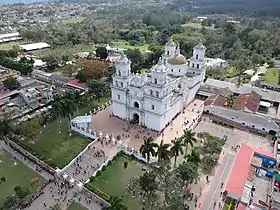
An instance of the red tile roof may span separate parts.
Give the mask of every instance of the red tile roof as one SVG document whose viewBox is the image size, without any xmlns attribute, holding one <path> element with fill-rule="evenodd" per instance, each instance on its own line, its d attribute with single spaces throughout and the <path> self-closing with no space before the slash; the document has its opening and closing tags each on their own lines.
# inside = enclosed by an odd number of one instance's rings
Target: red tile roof
<svg viewBox="0 0 280 210">
<path fill-rule="evenodd" d="M 251 173 L 254 171 L 251 165 L 251 163 L 254 153 L 257 153 L 271 158 L 275 158 L 272 152 L 266 151 L 256 148 L 250 146 L 245 144 L 241 144 L 240 148 L 235 161 L 232 169 L 230 175 L 229 179 L 226 185 L 226 191 L 240 197 L 242 196 L 243 191 L 246 180 L 251 181 L 254 179 L 255 174 Z"/>
<path fill-rule="evenodd" d="M 238 153 L 232 169 L 230 175 L 229 179 L 226 185 L 226 191 L 235 195 L 241 197 L 243 192 L 244 186 L 246 182 L 248 176 L 250 165 L 251 159 L 253 155 L 253 150 L 248 146 L 244 144 L 242 144 Z"/>
<path fill-rule="evenodd" d="M 225 102 L 226 104 L 227 99 L 224 97 L 218 94 L 216 95 L 209 96 L 206 100 L 205 99 L 204 106 L 214 105 L 215 106 L 224 106 Z"/>
<path fill-rule="evenodd" d="M 233 108 L 237 110 L 244 110 L 246 108 L 253 112 L 256 112 L 258 110 L 258 106 L 260 102 L 261 98 L 261 96 L 257 93 L 253 91 L 251 93 L 247 94 L 241 94 L 238 96 L 234 105 Z"/>
<path fill-rule="evenodd" d="M 241 203 L 239 203 L 237 209 L 238 210 L 246 210 L 247 208 L 245 204 Z"/>
<path fill-rule="evenodd" d="M 81 83 L 76 80 L 69 80 L 67 83 L 67 85 L 78 88 L 83 90 L 87 90 L 87 85 L 85 83 Z"/>
</svg>

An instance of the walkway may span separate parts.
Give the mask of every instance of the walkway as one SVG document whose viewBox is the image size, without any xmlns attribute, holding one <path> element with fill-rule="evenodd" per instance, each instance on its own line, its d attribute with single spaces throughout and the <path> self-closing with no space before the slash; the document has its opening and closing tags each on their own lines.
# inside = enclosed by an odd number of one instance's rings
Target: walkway
<svg viewBox="0 0 280 210">
<path fill-rule="evenodd" d="M 49 209 L 58 203 L 62 206 L 62 209 L 66 209 L 66 207 L 70 204 L 74 197 L 74 194 L 77 193 L 76 198 L 78 200 L 80 200 L 80 203 L 83 204 L 90 209 L 95 210 L 101 210 L 101 207 L 96 200 L 88 195 L 82 192 L 77 194 L 78 190 L 76 186 L 72 189 L 66 188 L 62 188 L 55 183 L 51 181 L 43 190 L 44 193 L 40 195 L 37 199 L 32 202 L 31 206 L 25 209 L 32 210 L 40 210 Z M 54 177 L 46 171 L 41 169 L 40 167 L 17 152 L 4 143 L 4 141 L 0 141 L 0 150 L 2 148 L 6 150 L 19 160 L 38 173 L 43 177 L 44 177 L 46 181 Z M 88 203 L 90 199 L 92 202 Z M 58 181 L 59 182 L 62 180 Z"/>
</svg>

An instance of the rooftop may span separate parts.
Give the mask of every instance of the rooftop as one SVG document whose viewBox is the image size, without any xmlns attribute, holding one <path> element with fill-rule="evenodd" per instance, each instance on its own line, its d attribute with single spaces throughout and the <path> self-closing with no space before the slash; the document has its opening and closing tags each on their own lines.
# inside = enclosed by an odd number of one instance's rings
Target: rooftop
<svg viewBox="0 0 280 210">
<path fill-rule="evenodd" d="M 42 42 L 38 42 L 40 43 L 35 43 L 23 45 L 20 45 L 20 46 L 23 50 L 28 51 L 37 50 L 50 47 L 50 45 L 46 43 Z"/>
<path fill-rule="evenodd" d="M 207 78 L 206 82 L 205 83 L 202 87 L 202 90 L 207 91 L 208 88 L 209 90 L 209 86 L 217 88 L 229 88 L 229 90 L 235 93 L 242 94 L 246 93 L 250 93 L 253 91 L 261 95 L 262 99 L 275 102 L 279 102 L 280 104 L 280 92 L 275 91 L 271 90 L 264 89 L 250 85 L 251 84 L 244 84 L 239 87 L 235 84 L 230 82 L 217 80 L 211 78 Z"/>
<path fill-rule="evenodd" d="M 85 83 L 81 83 L 74 79 L 75 80 L 71 80 L 67 82 L 67 85 L 77 88 L 83 90 L 87 90 L 88 89 L 86 84 Z"/>
<path fill-rule="evenodd" d="M 253 112 L 257 112 L 258 110 L 258 106 L 260 102 L 261 98 L 261 96 L 257 93 L 253 91 L 251 93 L 241 94 L 238 96 L 234 105 L 233 108 L 237 110 L 244 110 L 246 108 Z"/>
<path fill-rule="evenodd" d="M 206 100 L 205 99 L 204 106 L 214 105 L 215 106 L 224 106 L 227 100 L 228 99 L 218 94 L 216 95 L 209 96 Z"/>
<path fill-rule="evenodd" d="M 210 113 L 219 117 L 221 117 L 227 120 L 233 121 L 237 123 L 241 124 L 257 129 L 261 130 L 265 129 L 265 131 L 273 130 L 277 132 L 279 130 L 279 126 L 272 120 L 257 114 L 250 113 L 237 110 L 229 109 L 222 107 L 210 105 L 210 106 L 205 107 L 204 109 Z"/>
</svg>

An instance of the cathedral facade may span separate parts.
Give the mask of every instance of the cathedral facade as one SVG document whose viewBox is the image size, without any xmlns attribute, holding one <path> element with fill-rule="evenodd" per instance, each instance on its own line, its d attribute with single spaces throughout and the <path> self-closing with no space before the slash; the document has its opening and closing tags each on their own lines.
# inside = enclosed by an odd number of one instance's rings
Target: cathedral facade
<svg viewBox="0 0 280 210">
<path fill-rule="evenodd" d="M 193 55 L 188 61 L 180 52 L 179 45 L 170 40 L 165 46 L 165 51 L 156 65 L 152 67 L 150 73 L 131 74 L 131 62 L 123 52 L 116 64 L 116 72 L 113 76 L 113 82 L 111 87 L 112 97 L 113 114 L 120 118 L 146 127 L 156 131 L 162 131 L 174 118 L 177 114 L 181 113 L 184 109 L 194 98 L 205 77 L 205 48 L 201 43 L 193 48 Z"/>
</svg>

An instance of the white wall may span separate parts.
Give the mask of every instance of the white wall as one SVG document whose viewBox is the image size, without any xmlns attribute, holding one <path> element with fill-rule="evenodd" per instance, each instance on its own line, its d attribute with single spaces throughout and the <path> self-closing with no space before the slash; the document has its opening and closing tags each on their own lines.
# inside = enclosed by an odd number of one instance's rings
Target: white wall
<svg viewBox="0 0 280 210">
<path fill-rule="evenodd" d="M 188 65 L 187 63 L 182 65 L 172 65 L 167 62 L 166 67 L 167 65 L 168 71 L 168 73 L 176 76 L 183 76 L 187 71 Z"/>
<path fill-rule="evenodd" d="M 115 101 L 114 100 L 112 105 L 113 107 L 113 114 L 123 119 L 126 119 L 127 118 L 126 111 L 126 105 L 121 103 L 119 103 Z"/>
<path fill-rule="evenodd" d="M 153 113 L 149 112 L 145 112 L 145 125 L 149 128 L 157 131 L 161 131 L 163 129 L 162 126 L 163 128 L 163 123 L 161 117 L 162 119 L 161 115 L 157 115 Z"/>
</svg>

